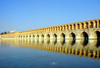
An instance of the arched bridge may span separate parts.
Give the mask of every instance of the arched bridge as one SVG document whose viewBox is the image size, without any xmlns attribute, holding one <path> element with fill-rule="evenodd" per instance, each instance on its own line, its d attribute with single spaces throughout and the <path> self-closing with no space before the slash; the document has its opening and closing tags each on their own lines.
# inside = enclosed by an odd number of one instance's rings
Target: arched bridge
<svg viewBox="0 0 100 68">
<path fill-rule="evenodd" d="M 42 28 L 31 30 L 19 32 L 14 33 L 6 34 L 1 35 L 1 38 L 4 39 L 10 39 L 8 38 L 13 39 L 23 40 L 27 41 L 25 40 L 31 41 L 35 41 L 33 40 L 38 41 L 44 41 L 49 40 L 58 41 L 62 41 L 64 42 L 66 40 L 100 40 L 100 19 L 97 19 L 93 20 L 84 21 L 80 22 L 72 23 L 67 24 L 54 26 Z"/>
</svg>

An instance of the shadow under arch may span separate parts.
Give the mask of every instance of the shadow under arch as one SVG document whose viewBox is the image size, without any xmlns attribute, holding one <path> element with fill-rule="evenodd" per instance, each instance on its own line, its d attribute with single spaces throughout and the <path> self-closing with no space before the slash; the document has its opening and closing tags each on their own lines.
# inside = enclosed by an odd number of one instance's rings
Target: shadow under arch
<svg viewBox="0 0 100 68">
<path fill-rule="evenodd" d="M 42 33 L 40 40 L 39 40 L 43 45 L 44 41 L 44 35 Z"/>
<path fill-rule="evenodd" d="M 100 32 L 99 31 L 95 31 L 95 36 L 97 37 L 96 41 L 97 39 L 96 47 L 99 47 L 100 45 Z"/>
<path fill-rule="evenodd" d="M 100 32 L 98 31 L 96 31 L 95 33 L 95 37 L 96 36 L 98 41 L 100 41 Z"/>
<path fill-rule="evenodd" d="M 35 35 L 33 35 L 33 41 L 35 39 Z"/>
<path fill-rule="evenodd" d="M 44 41 L 44 35 L 42 33 L 41 38 L 41 40 Z"/>
<path fill-rule="evenodd" d="M 88 34 L 86 32 L 82 32 L 81 34 L 82 40 L 87 41 L 88 41 Z"/>
<path fill-rule="evenodd" d="M 63 32 L 60 36 L 60 41 L 62 45 L 65 44 L 65 34 Z"/>
<path fill-rule="evenodd" d="M 57 34 L 53 34 L 53 43 L 56 44 L 57 42 Z"/>
<path fill-rule="evenodd" d="M 100 45 L 100 41 L 97 40 L 96 45 L 94 46 L 99 47 Z"/>
<path fill-rule="evenodd" d="M 37 41 L 39 41 L 39 35 L 35 36 L 37 37 Z"/>
<path fill-rule="evenodd" d="M 46 36 L 47 39 L 50 39 L 50 35 L 48 33 Z"/>
<path fill-rule="evenodd" d="M 76 36 L 73 32 L 71 33 L 70 33 L 69 37 L 72 37 L 70 39 L 74 41 L 75 41 L 76 37 Z"/>
<path fill-rule="evenodd" d="M 45 40 L 47 43 L 48 45 L 50 42 L 50 35 L 48 33 L 46 36 L 46 40 Z"/>
</svg>

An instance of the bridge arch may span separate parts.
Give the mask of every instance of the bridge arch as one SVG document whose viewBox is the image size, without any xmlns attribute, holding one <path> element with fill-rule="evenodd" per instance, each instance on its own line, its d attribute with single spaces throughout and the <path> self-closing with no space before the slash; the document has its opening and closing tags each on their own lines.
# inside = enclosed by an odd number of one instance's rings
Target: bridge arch
<svg viewBox="0 0 100 68">
<path fill-rule="evenodd" d="M 51 37 L 53 37 L 51 39 L 52 43 L 56 44 L 57 42 L 57 34 L 54 33 Z"/>
<path fill-rule="evenodd" d="M 100 41 L 100 32 L 99 31 L 95 31 L 94 36 L 98 39 L 96 40 Z"/>
<path fill-rule="evenodd" d="M 46 36 L 46 40 L 50 40 L 50 34 L 47 34 Z"/>
<path fill-rule="evenodd" d="M 72 30 L 72 25 L 70 23 L 70 30 Z"/>
<path fill-rule="evenodd" d="M 65 39 L 66 35 L 63 33 L 61 33 L 60 36 L 60 41 L 63 45 L 65 43 Z"/>
<path fill-rule="evenodd" d="M 67 24 L 66 29 L 69 30 L 69 26 Z"/>
<path fill-rule="evenodd" d="M 55 27 L 55 31 L 57 31 L 57 27 Z"/>
<path fill-rule="evenodd" d="M 78 22 L 77 27 L 79 30 L 80 28 L 80 24 Z"/>
<path fill-rule="evenodd" d="M 40 35 L 40 39 L 38 40 L 43 41 L 44 39 L 44 35 L 42 35 L 44 34 Z"/>
<path fill-rule="evenodd" d="M 35 39 L 35 35 L 33 35 L 33 42 Z"/>
<path fill-rule="evenodd" d="M 75 40 L 76 38 L 76 37 L 75 33 L 72 32 L 69 34 L 70 40 Z"/>
<path fill-rule="evenodd" d="M 57 34 L 54 33 L 52 36 L 54 41 L 55 39 L 57 42 Z"/>
<path fill-rule="evenodd" d="M 84 23 L 81 23 L 81 28 L 84 29 Z"/>
<path fill-rule="evenodd" d="M 81 36 L 82 40 L 87 41 L 88 41 L 88 34 L 86 32 L 82 32 L 80 36 Z"/>
<path fill-rule="evenodd" d="M 97 28 L 97 21 L 94 22 L 94 27 Z"/>
<path fill-rule="evenodd" d="M 66 26 L 64 24 L 63 29 L 64 30 L 66 30 Z"/>
<path fill-rule="evenodd" d="M 50 43 L 50 34 L 46 34 L 44 41 L 48 44 Z"/>
<path fill-rule="evenodd" d="M 88 29 L 88 22 L 84 23 L 86 24 L 86 29 Z"/>
<path fill-rule="evenodd" d="M 37 41 L 39 41 L 39 35 L 37 35 L 36 38 Z"/>
<path fill-rule="evenodd" d="M 91 20 L 90 24 L 90 28 L 93 28 L 93 22 Z"/>
<path fill-rule="evenodd" d="M 63 30 L 63 26 L 61 24 L 60 29 L 61 32 Z"/>
<path fill-rule="evenodd" d="M 44 35 L 42 35 L 44 34 L 40 35 L 39 40 L 39 42 L 43 44 L 44 42 Z"/>
<path fill-rule="evenodd" d="M 73 26 L 73 30 L 77 29 L 75 28 L 76 26 L 74 23 Z"/>
</svg>

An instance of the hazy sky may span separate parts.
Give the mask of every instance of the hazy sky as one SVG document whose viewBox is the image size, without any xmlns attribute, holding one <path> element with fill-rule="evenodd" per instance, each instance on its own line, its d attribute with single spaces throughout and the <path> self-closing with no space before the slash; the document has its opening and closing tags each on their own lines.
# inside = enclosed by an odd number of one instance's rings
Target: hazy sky
<svg viewBox="0 0 100 68">
<path fill-rule="evenodd" d="M 99 19 L 100 17 L 100 0 L 0 0 L 0 33 L 3 32 L 8 31 L 6 32 L 13 30 L 22 31 L 35 29 L 47 27 L 52 26 L 64 24 L 77 22 L 82 21 L 95 19 Z"/>
</svg>

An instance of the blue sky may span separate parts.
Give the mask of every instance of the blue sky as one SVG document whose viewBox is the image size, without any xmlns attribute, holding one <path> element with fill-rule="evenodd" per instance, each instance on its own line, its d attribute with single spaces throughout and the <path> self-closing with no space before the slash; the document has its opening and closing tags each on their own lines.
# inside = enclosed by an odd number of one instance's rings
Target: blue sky
<svg viewBox="0 0 100 68">
<path fill-rule="evenodd" d="M 0 33 L 3 32 L 7 31 L 7 32 L 12 30 L 23 31 L 35 29 L 47 27 L 52 26 L 64 24 L 77 22 L 82 21 L 95 19 L 99 19 L 100 17 L 100 0 L 0 0 Z"/>
</svg>

